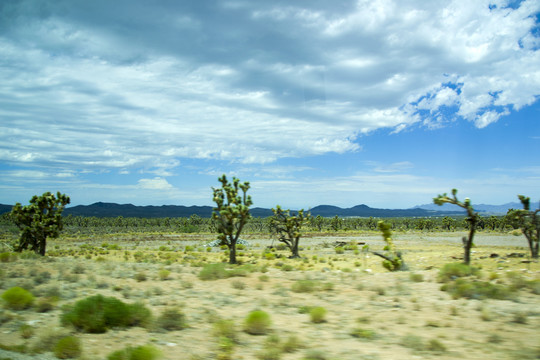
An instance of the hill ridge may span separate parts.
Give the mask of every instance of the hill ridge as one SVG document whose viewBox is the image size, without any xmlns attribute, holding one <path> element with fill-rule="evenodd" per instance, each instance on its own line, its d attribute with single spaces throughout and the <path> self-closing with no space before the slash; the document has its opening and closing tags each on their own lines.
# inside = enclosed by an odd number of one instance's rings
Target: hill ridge
<svg viewBox="0 0 540 360">
<path fill-rule="evenodd" d="M 205 218 L 211 217 L 213 206 L 200 206 L 194 205 L 190 206 L 178 205 L 151 205 L 139 206 L 131 204 L 123 204 L 104 202 L 97 202 L 89 205 L 79 205 L 68 207 L 64 210 L 64 215 L 81 216 L 110 217 L 137 217 L 141 218 L 172 217 L 188 217 L 195 215 Z M 365 204 L 361 204 L 348 208 L 343 208 L 331 205 L 319 205 L 308 210 L 313 216 L 332 217 L 336 216 L 343 217 L 408 217 L 455 216 L 464 215 L 463 211 L 434 210 L 418 208 L 406 209 L 386 209 L 372 208 Z M 255 207 L 250 210 L 252 216 L 257 217 L 267 217 L 273 214 L 271 209 Z M 11 211 L 12 206 L 0 204 L 0 214 Z M 292 213 L 298 210 L 291 210 Z"/>
</svg>

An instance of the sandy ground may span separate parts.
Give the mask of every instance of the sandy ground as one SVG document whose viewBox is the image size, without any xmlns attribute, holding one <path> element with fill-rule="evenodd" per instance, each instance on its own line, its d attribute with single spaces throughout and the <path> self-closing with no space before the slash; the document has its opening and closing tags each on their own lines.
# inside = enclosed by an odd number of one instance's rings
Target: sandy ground
<svg viewBox="0 0 540 360">
<path fill-rule="evenodd" d="M 225 257 L 218 248 L 208 252 L 201 246 L 212 240 L 213 236 L 163 236 L 82 240 L 64 239 L 49 243 L 49 251 L 72 250 L 71 255 L 52 256 L 41 259 L 0 263 L 2 273 L 0 293 L 13 286 L 26 287 L 39 296 L 56 287 L 61 296 L 53 311 L 40 313 L 33 309 L 21 311 L 1 310 L 0 345 L 26 344 L 30 347 L 40 343 L 47 334 L 58 332 L 73 333 L 83 341 L 83 359 L 105 359 L 111 352 L 129 346 L 152 344 L 163 352 L 163 359 L 216 359 L 220 353 L 218 340 L 212 331 L 216 319 L 232 319 L 237 329 L 239 340 L 230 359 L 269 359 L 267 341 L 276 334 L 283 342 L 294 334 L 301 345 L 295 352 L 280 354 L 281 359 L 304 359 L 315 351 L 321 359 L 539 359 L 540 297 L 527 290 L 518 291 L 514 300 L 483 300 L 453 299 L 440 289 L 436 274 L 444 263 L 459 261 L 462 254 L 460 244 L 462 233 L 395 233 L 396 246 L 402 250 L 410 271 L 389 273 L 381 265 L 381 259 L 368 253 L 349 251 L 338 255 L 333 247 L 335 241 L 366 243 L 374 251 L 385 246 L 377 232 L 353 236 L 309 236 L 302 240 L 302 259 L 261 259 L 262 250 L 273 242 L 262 237 L 246 236 L 251 245 L 240 252 L 239 260 L 255 264 L 260 270 L 244 276 L 204 282 L 198 278 L 202 263 L 217 262 Z M 167 308 L 180 307 L 186 316 L 189 327 L 178 331 L 153 331 L 143 328 L 115 329 L 103 334 L 82 334 L 60 325 L 61 306 L 95 294 L 116 297 L 126 302 L 144 302 L 156 317 Z M 477 235 L 473 252 L 473 265 L 481 267 L 483 279 L 505 283 L 509 271 L 530 280 L 540 278 L 540 265 L 528 261 L 526 243 L 523 237 L 485 233 Z M 261 336 L 250 335 L 242 331 L 244 319 L 251 310 L 265 310 L 272 318 L 271 332 Z M 321 306 L 327 310 L 326 322 L 311 323 L 309 314 L 301 313 L 304 306 Z M 313 292 L 293 292 L 293 284 L 304 279 L 313 280 L 318 286 Z M 118 245 L 120 250 L 77 252 L 82 243 L 101 249 L 104 242 Z M 31 324 L 34 335 L 24 339 L 20 330 L 22 324 Z M 23 359 L 17 354 L 0 350 L 0 359 Z M 49 272 L 50 279 L 38 285 L 36 279 L 43 272 Z M 167 279 L 161 280 L 158 273 L 165 268 L 171 272 Z M 136 251 L 147 257 L 137 261 L 133 256 Z M 184 252 L 185 245 L 195 246 L 195 252 Z M 136 275 L 142 273 L 148 278 L 137 282 Z M 33 358 L 46 359 L 50 354 L 38 354 Z M 366 336 L 360 338 L 350 335 L 356 331 Z M 422 279 L 413 281 L 411 273 Z M 260 271 L 261 265 L 267 265 L 265 272 Z M 286 250 L 276 252 L 288 256 Z"/>
</svg>

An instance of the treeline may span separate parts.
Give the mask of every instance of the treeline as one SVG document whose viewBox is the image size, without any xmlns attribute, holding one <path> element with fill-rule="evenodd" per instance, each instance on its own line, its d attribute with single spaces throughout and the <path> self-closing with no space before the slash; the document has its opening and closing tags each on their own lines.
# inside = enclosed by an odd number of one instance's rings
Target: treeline
<svg viewBox="0 0 540 360">
<path fill-rule="evenodd" d="M 141 233 L 218 233 L 215 220 L 194 215 L 187 218 L 153 218 L 117 217 L 112 218 L 77 216 L 68 215 L 64 217 L 64 226 L 63 233 L 68 236 L 79 235 L 107 234 L 136 232 Z M 390 224 L 392 231 L 405 231 L 409 230 L 426 231 L 464 231 L 470 229 L 465 217 L 447 217 L 417 218 L 384 218 L 385 223 Z M 373 231 L 377 230 L 377 224 L 380 219 L 375 217 L 363 218 L 343 218 L 336 216 L 330 218 L 318 216 L 311 218 L 305 229 L 308 232 Z M 517 229 L 517 225 L 508 216 L 481 217 L 477 225 L 477 230 L 506 231 Z M 244 234 L 253 234 L 270 233 L 270 217 L 263 218 L 259 217 L 250 218 L 243 231 Z M 18 234 L 18 229 L 13 223 L 8 212 L 0 216 L 0 227 L 3 233 Z"/>
</svg>

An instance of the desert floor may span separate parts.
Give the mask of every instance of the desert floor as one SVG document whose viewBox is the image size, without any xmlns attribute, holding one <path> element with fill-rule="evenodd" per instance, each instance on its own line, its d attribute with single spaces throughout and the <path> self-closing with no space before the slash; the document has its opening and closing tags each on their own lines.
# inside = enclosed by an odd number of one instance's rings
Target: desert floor
<svg viewBox="0 0 540 360">
<path fill-rule="evenodd" d="M 103 238 L 59 239 L 48 242 L 48 256 L 36 259 L 19 259 L 0 263 L 0 293 L 16 285 L 28 289 L 40 300 L 55 293 L 54 309 L 40 313 L 35 308 L 19 311 L 2 308 L 0 314 L 0 344 L 4 349 L 23 344 L 27 349 L 38 348 L 53 334 L 73 334 L 82 340 L 83 359 L 105 359 L 111 352 L 130 346 L 152 344 L 161 351 L 164 359 L 455 359 L 540 359 L 540 291 L 527 288 L 516 289 L 512 300 L 453 298 L 441 289 L 437 276 L 444 263 L 459 262 L 462 255 L 461 238 L 466 233 L 395 233 L 396 248 L 401 249 L 409 271 L 389 272 L 381 266 L 382 259 L 362 249 L 364 242 L 371 250 L 380 251 L 384 245 L 379 233 L 324 235 L 310 234 L 301 240 L 301 259 L 288 259 L 289 250 L 278 250 L 276 259 L 266 259 L 262 251 L 273 242 L 262 236 L 248 235 L 244 237 L 251 244 L 238 252 L 241 263 L 254 265 L 246 276 L 204 281 L 197 277 L 205 263 L 222 262 L 226 257 L 219 248 L 206 249 L 204 245 L 214 239 L 214 235 L 120 235 Z M 96 294 L 115 297 L 127 303 L 143 302 L 157 318 L 165 309 L 178 308 L 185 314 L 188 327 L 182 330 L 170 331 L 138 327 L 111 330 L 102 334 L 86 334 L 61 325 L 62 306 Z M 480 280 L 506 285 L 517 278 L 531 282 L 540 280 L 540 264 L 529 260 L 525 237 L 497 233 L 481 233 L 476 236 L 471 265 L 481 268 Z M 266 311 L 271 317 L 270 331 L 264 335 L 251 335 L 243 331 L 244 321 L 249 312 L 256 309 Z M 214 331 L 214 325 L 220 318 L 234 321 L 238 340 L 226 353 Z M 0 350 L 0 359 L 43 359 L 54 358 L 51 352 L 32 355 Z M 327 310 L 325 322 L 313 323 L 306 310 L 320 306 Z M 358 245 L 358 251 L 346 250 L 339 255 L 334 248 L 336 240 Z M 303 292 L 295 291 L 294 284 L 307 279 L 312 280 L 313 287 Z M 296 344 L 288 352 L 271 352 L 289 340 Z"/>
</svg>

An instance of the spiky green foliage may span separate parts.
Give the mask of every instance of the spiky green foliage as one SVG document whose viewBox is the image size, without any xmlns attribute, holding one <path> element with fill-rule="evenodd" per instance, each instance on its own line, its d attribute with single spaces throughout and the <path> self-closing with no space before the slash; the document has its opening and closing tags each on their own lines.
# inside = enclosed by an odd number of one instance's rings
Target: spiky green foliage
<svg viewBox="0 0 540 360">
<path fill-rule="evenodd" d="M 271 208 L 274 214 L 270 219 L 270 228 L 272 233 L 277 236 L 278 240 L 286 245 L 291 251 L 291 258 L 299 258 L 299 242 L 302 235 L 302 227 L 308 224 L 311 217 L 309 213 L 304 213 L 304 209 L 298 211 L 297 215 L 291 215 L 289 210 L 283 210 L 278 204 L 275 209 Z"/>
<path fill-rule="evenodd" d="M 434 198 L 433 197 L 434 204 L 441 206 L 446 203 L 453 204 L 458 206 L 466 210 L 468 215 L 467 219 L 466 219 L 469 224 L 469 234 L 467 238 L 463 236 L 462 240 L 464 251 L 464 264 L 470 264 L 470 252 L 473 245 L 474 234 L 475 234 L 477 224 L 480 219 L 479 214 L 475 212 L 472 206 L 469 198 L 465 198 L 464 202 L 457 200 L 457 189 L 452 189 L 452 196 L 449 196 L 445 193 Z"/>
<path fill-rule="evenodd" d="M 540 217 L 539 215 L 540 209 L 534 210 L 534 211 L 530 209 L 530 198 L 523 195 L 517 195 L 524 208 L 518 210 L 510 209 L 507 214 L 509 218 L 516 222 L 516 223 L 521 229 L 528 242 L 532 258 L 539 259 L 540 230 Z"/>
<path fill-rule="evenodd" d="M 378 221 L 378 227 L 381 232 L 386 245 L 384 249 L 385 253 L 373 252 L 373 253 L 378 256 L 382 257 L 384 259 L 382 265 L 390 271 L 407 270 L 403 260 L 400 252 L 396 250 L 394 242 L 392 238 L 391 225 L 382 221 Z"/>
<path fill-rule="evenodd" d="M 251 197 L 247 193 L 250 187 L 249 182 L 240 183 L 240 179 L 234 178 L 230 184 L 225 175 L 218 179 L 222 186 L 221 188 L 212 188 L 213 192 L 213 201 L 217 204 L 213 210 L 212 217 L 217 223 L 218 238 L 222 244 L 227 246 L 229 250 L 229 261 L 232 265 L 236 263 L 236 244 L 243 229 L 250 217 L 249 208 L 253 203 Z"/>
<path fill-rule="evenodd" d="M 46 241 L 48 237 L 54 238 L 58 237 L 63 227 L 62 217 L 61 215 L 66 205 L 70 203 L 70 199 L 67 195 L 57 192 L 56 196 L 49 191 L 40 196 L 33 196 L 29 205 L 23 206 L 18 202 L 12 209 L 11 217 L 21 232 L 18 245 L 15 250 L 20 252 L 29 248 L 36 253 L 41 255 L 45 255 L 46 247 Z"/>
</svg>

